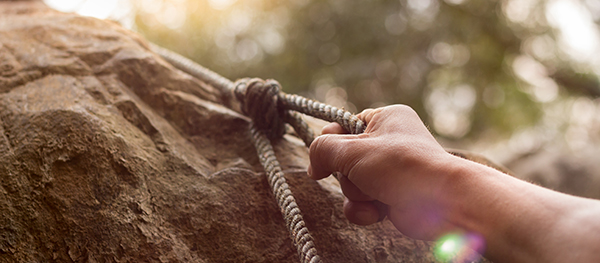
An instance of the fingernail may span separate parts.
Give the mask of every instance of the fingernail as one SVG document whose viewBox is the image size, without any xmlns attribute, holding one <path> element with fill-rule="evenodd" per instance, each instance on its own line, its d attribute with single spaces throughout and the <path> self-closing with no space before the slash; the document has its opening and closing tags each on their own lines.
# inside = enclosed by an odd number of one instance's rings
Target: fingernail
<svg viewBox="0 0 600 263">
<path fill-rule="evenodd" d="M 312 178 L 312 168 L 309 164 L 307 171 L 307 175 Z"/>
</svg>

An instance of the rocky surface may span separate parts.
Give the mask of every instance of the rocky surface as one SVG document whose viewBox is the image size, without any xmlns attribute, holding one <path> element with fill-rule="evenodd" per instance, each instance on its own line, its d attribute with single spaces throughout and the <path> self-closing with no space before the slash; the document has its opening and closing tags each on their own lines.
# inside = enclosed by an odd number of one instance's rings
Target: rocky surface
<svg viewBox="0 0 600 263">
<path fill-rule="evenodd" d="M 113 23 L 54 11 L 37 2 L 0 2 L 0 262 L 298 262 L 298 258 L 247 133 L 249 119 L 222 106 L 220 94 L 212 87 L 175 69 L 151 52 L 143 39 Z M 367 227 L 352 226 L 343 216 L 341 191 L 334 181 L 314 182 L 306 178 L 307 151 L 299 140 L 289 135 L 274 146 L 324 262 L 431 262 L 430 249 L 425 243 L 404 238 L 388 221 Z"/>
</svg>

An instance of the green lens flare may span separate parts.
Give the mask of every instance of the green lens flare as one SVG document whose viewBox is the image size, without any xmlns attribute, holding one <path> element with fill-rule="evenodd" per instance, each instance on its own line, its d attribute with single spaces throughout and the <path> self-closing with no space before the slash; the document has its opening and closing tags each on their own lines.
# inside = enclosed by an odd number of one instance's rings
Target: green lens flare
<svg viewBox="0 0 600 263">
<path fill-rule="evenodd" d="M 464 239 L 461 235 L 457 234 L 449 234 L 440 238 L 436 243 L 434 250 L 434 255 L 437 260 L 441 262 L 449 262 L 454 258 L 463 250 L 464 246 Z"/>
</svg>

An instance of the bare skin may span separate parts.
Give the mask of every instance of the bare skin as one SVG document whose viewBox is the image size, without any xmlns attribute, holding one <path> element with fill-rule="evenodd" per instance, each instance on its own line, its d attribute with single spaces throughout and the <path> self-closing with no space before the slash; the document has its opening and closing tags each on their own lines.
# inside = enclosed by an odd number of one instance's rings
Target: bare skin
<svg viewBox="0 0 600 263">
<path fill-rule="evenodd" d="M 344 213 L 351 222 L 361 225 L 377 223 L 380 214 L 371 201 L 378 200 L 390 206 L 387 217 L 401 233 L 417 239 L 434 240 L 448 233 L 473 233 L 485 239 L 485 256 L 495 262 L 600 262 L 600 201 L 567 195 L 534 185 L 507 175 L 492 168 L 451 155 L 440 146 L 413 110 L 401 104 L 382 108 L 365 110 L 357 116 L 368 124 L 364 134 L 356 135 L 347 134 L 339 124 L 331 124 L 323 128 L 323 135 L 318 137 L 311 145 L 309 175 L 313 179 L 318 180 L 327 177 L 333 172 L 340 172 L 344 175 L 340 182 L 345 197 Z"/>
</svg>

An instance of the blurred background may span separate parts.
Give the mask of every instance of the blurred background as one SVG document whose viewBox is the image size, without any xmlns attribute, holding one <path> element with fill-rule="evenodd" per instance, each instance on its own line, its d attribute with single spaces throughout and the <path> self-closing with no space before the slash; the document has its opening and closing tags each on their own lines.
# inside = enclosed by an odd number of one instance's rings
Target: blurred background
<svg viewBox="0 0 600 263">
<path fill-rule="evenodd" d="M 552 188 L 581 195 L 600 198 L 600 102 L 599 98 L 600 50 L 600 0 L 382 0 L 360 1 L 326 0 L 291 0 L 285 1 L 245 0 L 45 0 L 48 5 L 59 10 L 116 21 L 156 43 L 179 53 L 231 79 L 246 77 L 274 78 L 281 83 L 285 92 L 296 93 L 356 112 L 368 108 L 400 103 L 412 106 L 445 146 L 473 150 L 508 166 L 522 177 Z"/>
</svg>

